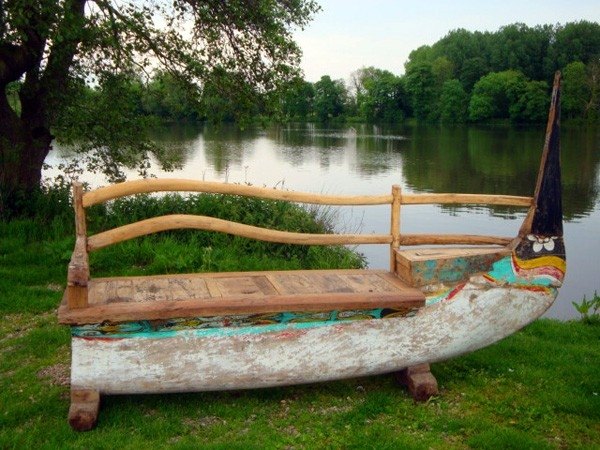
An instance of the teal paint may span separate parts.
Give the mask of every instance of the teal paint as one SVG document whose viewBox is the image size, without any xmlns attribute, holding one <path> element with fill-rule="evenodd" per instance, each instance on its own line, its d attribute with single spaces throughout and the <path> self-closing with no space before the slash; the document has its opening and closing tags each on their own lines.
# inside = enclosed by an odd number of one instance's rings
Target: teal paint
<svg viewBox="0 0 600 450">
<path fill-rule="evenodd" d="M 135 338 L 165 338 L 191 334 L 202 337 L 228 336 L 265 333 L 290 329 L 301 329 L 339 324 L 346 321 L 351 321 L 353 316 L 362 318 L 366 315 L 374 319 L 383 319 L 383 309 L 378 309 L 341 312 L 336 311 L 309 313 L 302 313 L 286 312 L 269 315 L 256 315 L 213 317 L 203 317 L 184 319 L 171 319 L 158 324 L 150 321 L 142 321 L 113 324 L 103 323 L 71 327 L 71 334 L 75 337 L 112 339 Z M 263 323 L 270 320 L 275 323 Z"/>
<path fill-rule="evenodd" d="M 515 286 L 522 285 L 535 286 L 552 287 L 553 285 L 553 280 L 547 276 L 541 275 L 528 278 L 519 277 L 515 272 L 512 263 L 512 257 L 506 257 L 494 263 L 492 269 L 488 274 L 492 278 L 497 281 L 517 285 Z"/>
</svg>

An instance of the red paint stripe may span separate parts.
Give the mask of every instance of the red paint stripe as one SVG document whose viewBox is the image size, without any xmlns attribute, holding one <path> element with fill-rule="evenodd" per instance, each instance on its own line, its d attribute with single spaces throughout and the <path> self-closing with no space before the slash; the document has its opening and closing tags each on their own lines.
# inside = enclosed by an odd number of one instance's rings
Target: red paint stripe
<svg viewBox="0 0 600 450">
<path fill-rule="evenodd" d="M 450 300 L 455 296 L 463 289 L 466 284 L 466 282 L 462 283 L 457 286 L 447 295 L 446 300 Z"/>
</svg>

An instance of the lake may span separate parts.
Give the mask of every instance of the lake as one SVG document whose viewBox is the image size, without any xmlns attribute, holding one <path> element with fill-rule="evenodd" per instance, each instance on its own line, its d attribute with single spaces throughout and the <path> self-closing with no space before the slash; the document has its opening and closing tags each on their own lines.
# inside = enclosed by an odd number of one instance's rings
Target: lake
<svg viewBox="0 0 600 450">
<path fill-rule="evenodd" d="M 159 176 L 225 181 L 299 191 L 342 195 L 365 194 L 388 194 L 395 183 L 405 192 L 448 192 L 502 194 L 532 196 L 544 137 L 544 127 L 472 126 L 409 125 L 393 127 L 358 125 L 330 128 L 309 124 L 301 124 L 242 131 L 229 127 L 174 126 L 156 133 L 154 138 L 169 149 L 168 153 L 181 157 L 181 167 L 173 172 L 163 172 L 156 160 L 151 171 Z M 564 127 L 561 132 L 564 229 L 568 264 L 567 275 L 557 300 L 545 317 L 567 319 L 579 317 L 571 303 L 600 290 L 600 127 L 574 127 Z M 506 207 L 408 205 L 402 209 L 401 231 L 407 233 L 460 233 L 515 236 L 525 215 L 525 210 Z M 339 207 L 335 220 L 338 231 L 372 233 L 389 233 L 389 206 L 370 207 Z M 364 254 L 371 268 L 387 268 L 389 263 L 388 246 L 359 246 L 357 250 Z M 73 159 L 68 149 L 57 146 L 46 161 L 53 167 L 45 170 L 44 176 L 55 177 L 58 164 Z M 106 183 L 99 175 L 87 174 L 82 178 L 95 186 Z M 127 173 L 130 179 L 138 177 L 133 169 Z"/>
</svg>

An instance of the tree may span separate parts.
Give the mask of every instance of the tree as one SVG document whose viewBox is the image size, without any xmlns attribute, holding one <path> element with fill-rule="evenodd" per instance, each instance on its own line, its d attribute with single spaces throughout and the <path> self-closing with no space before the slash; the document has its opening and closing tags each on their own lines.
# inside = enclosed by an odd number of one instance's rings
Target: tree
<svg viewBox="0 0 600 450">
<path fill-rule="evenodd" d="M 403 119 L 406 115 L 408 111 L 408 97 L 405 91 L 402 79 L 388 71 L 370 67 L 361 69 L 355 73 L 354 79 L 354 83 L 356 94 L 356 102 L 358 111 L 363 119 L 369 122 L 395 122 Z"/>
<path fill-rule="evenodd" d="M 0 165 L 0 212 L 14 201 L 19 191 L 30 192 L 39 186 L 42 166 L 51 146 L 55 131 L 63 129 L 58 122 L 81 98 L 74 95 L 79 92 L 83 82 L 104 83 L 111 77 L 120 74 L 137 76 L 161 66 L 175 75 L 199 85 L 217 69 L 240 76 L 248 84 L 256 87 L 252 92 L 263 93 L 275 88 L 280 82 L 296 75 L 300 52 L 291 35 L 292 27 L 305 25 L 318 8 L 314 0 L 234 0 L 226 2 L 219 0 L 158 2 L 150 0 L 7 0 L 0 4 Z M 117 141 L 93 145 L 96 152 L 118 164 L 123 162 Z M 19 91 L 19 108 L 14 108 L 9 101 L 8 85 L 22 81 Z M 142 156 L 149 148 L 142 136 L 136 136 L 139 145 L 130 148 Z M 127 126 L 127 121 L 111 123 L 103 123 L 91 128 L 108 129 Z M 94 142 L 94 135 L 88 129 L 84 136 Z M 101 115 L 95 122 L 105 122 L 105 118 Z"/>
<path fill-rule="evenodd" d="M 406 89 L 411 98 L 411 105 L 415 118 L 420 121 L 435 119 L 437 110 L 436 79 L 430 63 L 418 63 L 420 64 L 407 65 L 406 80 Z"/>
<path fill-rule="evenodd" d="M 307 120 L 313 108 L 314 97 L 315 93 L 313 84 L 298 77 L 283 88 L 281 110 L 283 120 L 298 120 L 302 121 Z"/>
<path fill-rule="evenodd" d="M 542 123 L 546 120 L 549 103 L 548 88 L 548 84 L 544 81 L 528 81 L 518 96 L 509 109 L 511 122 L 519 122 Z"/>
<path fill-rule="evenodd" d="M 174 121 L 181 121 L 198 120 L 200 106 L 198 101 L 199 97 L 199 89 L 193 83 L 189 83 L 188 80 L 178 77 L 166 71 L 161 71 L 156 73 L 152 79 L 148 84 L 147 89 L 140 94 L 144 100 L 143 111 L 148 114 L 158 116 L 165 120 Z"/>
<path fill-rule="evenodd" d="M 556 70 L 565 67 L 571 62 L 576 61 L 581 61 L 584 65 L 598 59 L 600 51 L 600 24 L 595 22 L 583 21 L 564 24 L 564 26 L 558 26 L 552 43 L 549 50 L 549 59 L 548 78 Z"/>
<path fill-rule="evenodd" d="M 339 80 L 332 80 L 330 76 L 324 74 L 319 81 L 314 84 L 314 109 L 317 120 L 324 123 L 340 117 L 344 112 L 345 105 L 347 100 L 347 92 L 343 81 Z"/>
<path fill-rule="evenodd" d="M 467 113 L 467 108 L 469 99 L 467 94 L 462 85 L 458 79 L 453 79 L 445 82 L 442 88 L 440 100 L 440 115 L 442 123 L 461 123 L 466 121 Z"/>
<path fill-rule="evenodd" d="M 587 109 L 592 92 L 588 83 L 585 64 L 580 61 L 575 61 L 567 65 L 563 71 L 563 89 L 561 101 L 562 111 L 566 118 L 583 118 Z"/>
<path fill-rule="evenodd" d="M 527 81 L 526 77 L 519 71 L 510 70 L 501 72 L 493 72 L 481 78 L 474 86 L 469 105 L 469 119 L 472 121 L 480 121 L 490 119 L 500 119 L 509 118 L 511 114 L 511 106 L 515 104 L 525 89 Z"/>
</svg>

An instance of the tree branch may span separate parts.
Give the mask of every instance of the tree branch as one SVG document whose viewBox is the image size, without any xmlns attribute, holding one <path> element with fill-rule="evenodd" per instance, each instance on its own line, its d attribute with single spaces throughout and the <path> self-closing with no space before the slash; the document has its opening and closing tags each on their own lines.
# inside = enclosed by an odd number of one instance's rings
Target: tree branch
<svg viewBox="0 0 600 450">
<path fill-rule="evenodd" d="M 77 47 L 81 42 L 84 31 L 85 19 L 85 5 L 88 0 L 71 0 L 66 2 L 65 6 L 64 15 L 59 25 L 60 33 L 62 40 L 59 42 L 53 42 L 48 58 L 48 62 L 41 79 L 40 90 L 46 95 L 44 107 L 46 111 L 54 110 L 61 101 L 61 97 L 68 81 L 68 75 L 77 51 Z"/>
</svg>

